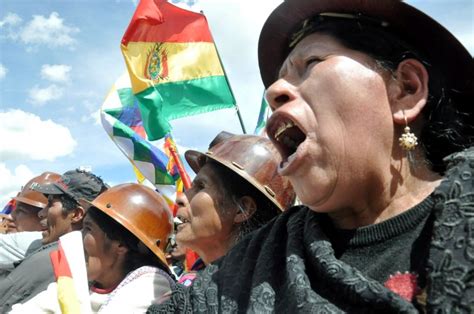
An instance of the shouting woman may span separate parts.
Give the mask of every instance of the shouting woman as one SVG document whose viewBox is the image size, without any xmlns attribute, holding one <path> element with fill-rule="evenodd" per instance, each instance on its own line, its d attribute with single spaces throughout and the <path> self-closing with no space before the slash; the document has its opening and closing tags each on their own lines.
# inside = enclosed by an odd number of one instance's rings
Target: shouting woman
<svg viewBox="0 0 474 314">
<path fill-rule="evenodd" d="M 466 48 L 447 30 L 422 12 L 399 0 L 287 0 L 274 10 L 262 29 L 259 45 L 260 72 L 267 90 L 266 96 L 273 113 L 267 124 L 267 133 L 283 158 L 278 173 L 289 178 L 303 206 L 292 208 L 236 245 L 222 259 L 206 268 L 195 280 L 190 289 L 180 291 L 160 311 L 168 311 L 179 303 L 183 311 L 268 313 L 408 312 L 460 313 L 474 311 L 474 199 L 473 60 Z"/>
</svg>

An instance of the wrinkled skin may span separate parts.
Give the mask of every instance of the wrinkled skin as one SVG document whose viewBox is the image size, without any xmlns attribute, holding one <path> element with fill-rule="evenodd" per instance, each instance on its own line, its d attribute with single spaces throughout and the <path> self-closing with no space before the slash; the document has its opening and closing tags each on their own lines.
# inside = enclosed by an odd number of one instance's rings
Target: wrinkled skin
<svg viewBox="0 0 474 314">
<path fill-rule="evenodd" d="M 279 170 L 280 174 L 288 176 L 300 201 L 314 211 L 328 213 L 340 227 L 349 228 L 375 223 L 400 213 L 421 201 L 439 184 L 439 177 L 430 172 L 425 165 L 419 166 L 416 173 L 411 173 L 405 153 L 398 146 L 398 138 L 403 129 L 405 114 L 409 122 L 415 121 L 426 102 L 428 77 L 425 68 L 418 61 L 411 59 L 402 61 L 393 74 L 377 65 L 376 61 L 368 55 L 345 47 L 331 36 L 319 33 L 314 33 L 307 36 L 297 44 L 281 67 L 279 79 L 267 89 L 267 99 L 274 113 L 267 123 L 267 130 L 270 138 L 283 155 L 284 162 Z M 286 156 L 275 136 L 279 125 L 289 119 L 307 136 L 292 155 Z"/>
<path fill-rule="evenodd" d="M 186 191 L 186 197 L 182 196 L 176 200 L 179 206 L 177 215 L 185 222 L 178 226 L 176 237 L 178 245 L 189 248 L 197 252 L 205 262 L 210 262 L 225 254 L 234 241 L 234 219 L 236 210 L 223 208 L 222 195 L 222 181 L 216 174 L 212 164 L 206 164 L 201 169 L 193 181 L 192 188 Z"/>
</svg>

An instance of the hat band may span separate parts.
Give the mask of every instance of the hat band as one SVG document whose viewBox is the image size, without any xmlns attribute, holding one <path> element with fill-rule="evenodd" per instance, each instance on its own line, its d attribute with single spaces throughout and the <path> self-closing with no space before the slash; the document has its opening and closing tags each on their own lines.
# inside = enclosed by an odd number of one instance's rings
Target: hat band
<svg viewBox="0 0 474 314">
<path fill-rule="evenodd" d="M 351 20 L 356 20 L 362 22 L 366 24 L 371 24 L 382 27 L 388 27 L 389 23 L 385 21 L 364 15 L 360 13 L 351 14 L 351 13 L 325 12 L 316 15 L 310 18 L 305 19 L 302 23 L 298 31 L 294 32 L 289 43 L 289 47 L 292 48 L 300 41 L 305 37 L 313 32 L 315 25 L 316 25 L 326 20 L 326 18 L 331 18 Z"/>
</svg>

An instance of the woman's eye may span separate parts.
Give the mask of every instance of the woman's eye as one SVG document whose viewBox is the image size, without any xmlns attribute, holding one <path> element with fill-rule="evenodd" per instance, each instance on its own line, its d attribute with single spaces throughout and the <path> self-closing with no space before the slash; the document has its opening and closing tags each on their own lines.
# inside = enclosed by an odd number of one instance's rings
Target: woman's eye
<svg viewBox="0 0 474 314">
<path fill-rule="evenodd" d="M 305 66 L 307 67 L 313 64 L 313 63 L 317 63 L 323 60 L 319 59 L 321 58 L 314 57 L 312 57 L 308 59 L 305 62 Z"/>
<path fill-rule="evenodd" d="M 196 190 L 200 190 L 204 188 L 204 184 L 201 182 L 194 182 L 192 186 L 192 188 Z"/>
</svg>

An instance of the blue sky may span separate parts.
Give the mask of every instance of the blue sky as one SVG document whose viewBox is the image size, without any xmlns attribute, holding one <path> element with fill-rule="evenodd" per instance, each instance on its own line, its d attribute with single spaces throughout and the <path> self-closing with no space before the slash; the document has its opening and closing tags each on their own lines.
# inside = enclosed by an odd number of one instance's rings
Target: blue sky
<svg viewBox="0 0 474 314">
<path fill-rule="evenodd" d="M 0 205 L 17 192 L 24 183 L 34 176 L 44 171 L 62 172 L 82 166 L 89 166 L 109 183 L 114 184 L 134 181 L 134 176 L 130 164 L 108 137 L 98 121 L 98 111 L 111 86 L 125 68 L 119 46 L 121 38 L 135 9 L 136 1 L 128 0 L 0 0 Z M 174 0 L 173 2 L 196 11 L 203 10 L 206 15 L 248 131 L 252 132 L 256 124 L 263 88 L 257 66 L 257 42 L 260 29 L 270 11 L 282 1 L 276 0 Z M 212 138 L 221 130 L 242 133 L 237 116 L 233 110 L 225 110 L 173 122 L 173 133 L 179 145 L 204 151 Z M 473 55 L 474 49 L 474 5 L 472 0 L 426 0 L 408 2 L 421 9 L 436 19 L 455 34 Z"/>
</svg>

